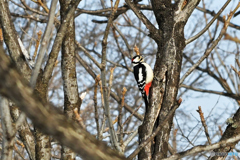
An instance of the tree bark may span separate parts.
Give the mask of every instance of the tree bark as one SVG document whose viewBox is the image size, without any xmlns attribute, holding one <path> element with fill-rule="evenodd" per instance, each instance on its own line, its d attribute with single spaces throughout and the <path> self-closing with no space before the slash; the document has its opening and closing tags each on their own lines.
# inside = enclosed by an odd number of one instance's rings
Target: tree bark
<svg viewBox="0 0 240 160">
<path fill-rule="evenodd" d="M 10 12 L 8 6 L 8 1 L 2 0 L 0 0 L 0 22 L 2 26 L 3 32 L 4 41 L 7 47 L 11 58 L 16 64 L 18 68 L 21 72 L 25 78 L 29 80 L 31 75 L 31 71 L 26 62 L 21 49 L 18 42 L 18 37 L 13 23 L 12 22 Z"/>
<path fill-rule="evenodd" d="M 1 124 L 3 132 L 3 138 L 1 156 L 1 160 L 12 160 L 12 157 L 14 145 L 14 139 L 16 135 L 16 131 L 11 119 L 10 111 L 9 107 L 9 103 L 7 99 L 3 97 L 0 97 L 0 106 L 1 120 Z"/>
<path fill-rule="evenodd" d="M 159 27 L 158 32 L 159 34 L 157 39 L 155 39 L 158 46 L 158 50 L 154 70 L 154 75 L 155 77 L 153 81 L 152 87 L 150 91 L 150 98 L 149 107 L 146 111 L 143 123 L 139 130 L 139 136 L 140 142 L 148 138 L 152 133 L 154 129 L 154 125 L 158 126 L 158 124 L 161 124 L 175 103 L 178 90 L 179 81 L 182 62 L 182 53 L 185 46 L 184 27 L 188 19 L 192 12 L 199 2 L 199 0 L 192 1 L 182 8 L 183 4 L 183 1 L 179 1 L 174 4 L 167 0 L 160 1 L 156 0 L 152 0 L 153 11 L 157 21 Z M 167 157 L 169 136 L 172 125 L 173 115 L 172 118 L 169 118 L 168 122 L 160 132 L 156 135 L 154 144 L 150 143 L 144 147 L 137 157 L 140 159 L 161 159 Z"/>
<path fill-rule="evenodd" d="M 1 27 L 3 32 L 2 34 L 3 38 L 6 45 L 11 59 L 17 66 L 17 67 L 21 72 L 24 77 L 28 80 L 30 80 L 31 72 L 31 71 L 26 62 L 21 49 L 18 42 L 18 37 L 16 33 L 16 31 L 11 19 L 10 12 L 8 6 L 8 1 L 6 1 L 0 0 L 0 29 Z M 34 138 L 26 121 L 25 121 L 18 129 L 20 137 L 25 146 L 31 160 L 35 160 L 35 157 Z M 16 107 L 11 107 L 10 112 L 15 123 L 19 117 L 20 113 L 19 109 Z M 3 41 L 1 39 L 0 41 L 1 45 L 0 43 L 1 50 L 0 52 L 4 52 L 4 50 L 2 45 Z"/>
<path fill-rule="evenodd" d="M 19 136 L 25 147 L 27 152 L 28 152 L 29 158 L 31 160 L 35 160 L 35 139 L 33 134 L 29 127 L 29 123 L 28 125 L 27 120 L 25 120 L 22 125 L 19 126 L 18 130 Z M 18 107 L 14 105 L 12 106 L 11 106 L 10 110 L 13 121 L 16 123 L 21 113 Z"/>
<path fill-rule="evenodd" d="M 99 141 L 93 136 L 83 129 L 73 121 L 69 119 L 58 110 L 54 107 L 49 104 L 43 102 L 39 96 L 33 93 L 33 90 L 29 87 L 29 83 L 17 72 L 14 64 L 10 62 L 8 58 L 5 54 L 0 52 L 0 75 L 4 75 L 4 77 L 0 79 L 0 94 L 14 101 L 20 108 L 32 121 L 34 125 L 40 129 L 43 133 L 51 135 L 57 140 L 64 145 L 70 148 L 75 152 L 79 154 L 83 159 L 90 160 L 94 159 L 97 160 L 116 160 L 125 159 L 123 155 L 119 155 L 116 151 L 114 151 L 105 144 Z"/>
<path fill-rule="evenodd" d="M 61 64 L 62 70 L 63 88 L 64 92 L 64 112 L 67 116 L 75 121 L 77 121 L 74 113 L 74 109 L 77 108 L 79 113 L 81 102 L 80 97 L 79 99 L 77 80 L 76 74 L 75 43 L 75 25 L 74 18 L 73 16 L 70 20 L 65 36 L 63 40 L 62 49 L 62 60 Z M 74 1 L 73 0 L 69 0 L 65 1 L 64 0 L 60 0 L 61 9 L 60 7 L 61 20 L 63 21 L 66 14 L 69 9 L 74 5 Z M 76 154 L 70 149 L 64 146 L 62 146 L 61 157 L 62 160 L 74 160 L 76 156 Z"/>
<path fill-rule="evenodd" d="M 227 127 L 220 140 L 220 142 L 235 136 L 239 135 L 240 131 L 240 110 L 239 108 L 232 118 L 229 119 L 228 122 L 229 123 Z M 234 142 L 236 143 L 232 143 L 230 146 L 226 147 L 224 146 L 214 150 L 214 152 L 219 152 L 217 153 L 222 152 L 227 153 L 231 151 L 231 150 L 235 148 L 235 145 L 239 142 Z M 215 156 L 210 158 L 212 159 L 210 160 L 215 160 L 223 158 L 220 156 Z"/>
<path fill-rule="evenodd" d="M 36 143 L 35 146 L 35 150 L 36 160 L 40 160 L 44 159 L 49 160 L 51 159 L 51 146 L 50 137 L 47 135 L 43 134 L 41 130 L 34 126 L 35 133 L 34 134 Z M 41 71 L 37 80 L 36 87 L 34 91 L 41 99 L 43 103 L 47 103 L 47 101 L 48 85 L 45 85 L 41 80 L 42 75 L 42 71 Z"/>
</svg>

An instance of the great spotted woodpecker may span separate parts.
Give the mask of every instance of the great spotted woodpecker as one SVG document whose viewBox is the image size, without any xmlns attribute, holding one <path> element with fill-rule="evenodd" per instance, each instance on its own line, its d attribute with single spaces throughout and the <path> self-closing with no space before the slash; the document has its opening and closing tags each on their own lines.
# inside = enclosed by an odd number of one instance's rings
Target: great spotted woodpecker
<svg viewBox="0 0 240 160">
<path fill-rule="evenodd" d="M 151 86 L 153 78 L 153 71 L 151 67 L 146 63 L 144 61 L 143 57 L 139 55 L 137 55 L 132 58 L 132 62 L 134 71 L 134 75 L 138 85 L 138 87 L 141 92 L 145 102 L 146 108 L 148 107 L 148 100 L 149 90 Z"/>
</svg>

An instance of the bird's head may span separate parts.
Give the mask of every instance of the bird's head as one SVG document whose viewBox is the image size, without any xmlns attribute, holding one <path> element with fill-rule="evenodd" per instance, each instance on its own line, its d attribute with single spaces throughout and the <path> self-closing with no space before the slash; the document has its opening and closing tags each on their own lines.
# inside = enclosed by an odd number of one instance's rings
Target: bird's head
<svg viewBox="0 0 240 160">
<path fill-rule="evenodd" d="M 137 55 L 133 57 L 132 60 L 133 66 L 138 65 L 140 63 L 144 62 L 144 60 L 142 56 L 141 55 Z"/>
</svg>

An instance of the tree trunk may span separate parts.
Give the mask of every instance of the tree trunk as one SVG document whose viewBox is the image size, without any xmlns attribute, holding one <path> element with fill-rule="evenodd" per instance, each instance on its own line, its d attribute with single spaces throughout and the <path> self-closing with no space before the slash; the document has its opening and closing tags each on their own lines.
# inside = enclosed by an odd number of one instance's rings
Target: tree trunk
<svg viewBox="0 0 240 160">
<path fill-rule="evenodd" d="M 18 42 L 18 39 L 15 28 L 11 20 L 10 12 L 8 6 L 8 1 L 4 1 L 0 0 L 0 28 L 2 28 L 2 35 L 4 39 L 4 41 L 6 45 L 11 59 L 17 66 L 17 67 L 21 72 L 25 79 L 30 80 L 31 72 L 31 71 L 26 62 L 21 49 Z M 26 147 L 28 153 L 31 160 L 35 160 L 35 147 L 34 138 L 26 121 L 19 127 L 19 135 L 22 141 Z M 18 108 L 12 106 L 10 109 L 11 115 L 14 121 L 15 122 L 16 122 L 20 114 L 19 115 L 20 112 Z M 0 45 L 2 54 L 4 54 L 3 46 L 3 41 L 1 38 L 0 43 Z"/>
<path fill-rule="evenodd" d="M 0 97 L 0 106 L 1 124 L 3 132 L 3 138 L 1 156 L 1 160 L 12 160 L 12 157 L 15 139 L 14 138 L 16 135 L 16 130 L 12 122 L 10 113 L 9 104 L 8 100 L 6 98 L 2 97 Z"/>
<path fill-rule="evenodd" d="M 35 131 L 35 138 L 36 144 L 35 148 L 36 152 L 36 160 L 40 160 L 44 159 L 49 160 L 51 159 L 51 145 L 50 138 L 49 136 L 42 133 L 39 129 L 35 127 L 34 129 Z M 47 103 L 47 93 L 48 85 L 47 85 L 42 82 L 40 77 L 42 77 L 42 73 L 41 71 L 37 80 L 36 88 L 35 89 L 35 93 L 40 97 L 43 102 L 43 103 Z"/>
<path fill-rule="evenodd" d="M 68 117 L 76 121 L 76 117 L 74 113 L 74 109 L 77 108 L 78 112 L 79 113 L 81 101 L 79 97 L 76 73 L 76 69 L 75 48 L 75 25 L 74 18 L 73 16 L 70 20 L 62 45 L 62 60 L 61 64 L 62 70 L 62 74 L 64 93 L 64 112 L 67 116 Z M 60 11 L 61 15 L 61 20 L 63 21 L 66 14 L 69 9 L 74 5 L 74 1 L 70 0 L 64 1 L 62 0 L 60 1 L 61 7 Z M 73 151 L 68 148 L 64 146 L 62 146 L 61 155 L 61 159 L 64 160 L 71 160 L 75 159 L 76 155 Z"/>
<path fill-rule="evenodd" d="M 158 32 L 159 33 L 158 38 L 154 39 L 158 45 L 158 49 L 154 71 L 154 78 L 151 90 L 150 91 L 150 100 L 148 109 L 145 114 L 144 120 L 142 125 L 139 129 L 139 136 L 140 142 L 148 138 L 152 133 L 154 129 L 154 125 L 156 126 L 162 122 L 163 122 L 165 118 L 175 103 L 178 90 L 180 74 L 182 62 L 182 53 L 185 46 L 184 27 L 191 13 L 199 2 L 199 0 L 192 1 L 182 8 L 183 4 L 183 1 L 180 1 L 174 4 L 166 0 L 164 1 L 152 0 L 152 5 L 155 16 L 159 27 Z M 145 146 L 138 156 L 139 159 L 161 159 L 167 157 L 169 136 L 172 125 L 173 116 L 164 127 L 157 135 L 154 143 L 152 142 Z"/>
<path fill-rule="evenodd" d="M 240 110 L 239 108 L 235 114 L 234 114 L 233 118 L 230 118 L 227 122 L 229 123 L 227 127 L 220 140 L 220 142 L 222 141 L 238 135 L 239 135 L 240 131 Z M 214 152 L 218 152 L 218 153 L 222 152 L 227 153 L 231 151 L 231 150 L 235 148 L 235 145 L 239 142 L 234 142 L 236 143 L 232 143 L 230 146 L 226 147 L 225 146 L 214 150 Z M 210 158 L 212 159 L 210 160 L 215 160 L 223 158 L 220 156 L 215 156 Z"/>
</svg>

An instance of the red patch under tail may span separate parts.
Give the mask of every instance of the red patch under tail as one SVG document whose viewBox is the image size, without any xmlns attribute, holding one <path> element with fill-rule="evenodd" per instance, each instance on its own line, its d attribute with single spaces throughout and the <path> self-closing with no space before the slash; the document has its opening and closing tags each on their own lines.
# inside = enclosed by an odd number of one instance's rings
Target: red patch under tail
<svg viewBox="0 0 240 160">
<path fill-rule="evenodd" d="M 147 96 L 149 95 L 149 90 L 151 86 L 152 82 L 151 82 L 147 84 L 146 84 L 144 89 Z"/>
</svg>

